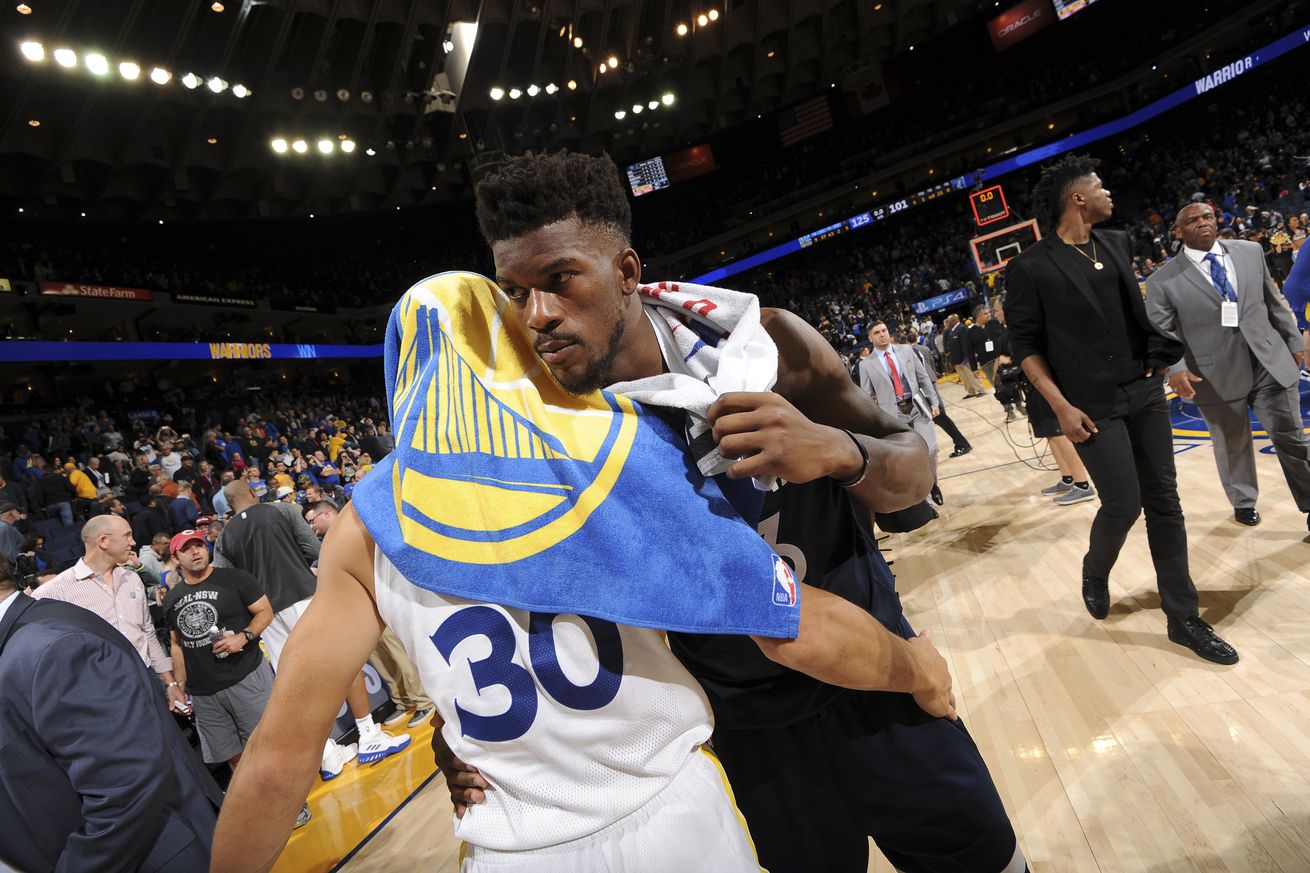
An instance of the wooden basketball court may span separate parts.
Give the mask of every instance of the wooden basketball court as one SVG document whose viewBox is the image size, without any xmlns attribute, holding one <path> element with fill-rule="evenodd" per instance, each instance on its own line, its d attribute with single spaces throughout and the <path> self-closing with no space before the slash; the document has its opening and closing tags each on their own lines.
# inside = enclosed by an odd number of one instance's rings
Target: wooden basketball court
<svg viewBox="0 0 1310 873">
<path fill-rule="evenodd" d="M 929 629 L 953 668 L 962 715 L 984 753 L 1034 871 L 1046 873 L 1223 873 L 1308 873 L 1310 867 L 1310 551 L 1305 518 L 1294 507 L 1274 455 L 1258 454 L 1263 524 L 1253 529 L 1237 525 L 1220 488 L 1208 440 L 1191 435 L 1175 439 L 1180 490 L 1188 524 L 1192 572 L 1200 591 L 1202 616 L 1239 650 L 1242 661 L 1234 667 L 1213 666 L 1167 640 L 1142 523 L 1131 534 L 1111 581 L 1112 611 L 1103 623 L 1089 618 L 1079 597 L 1079 569 L 1096 501 L 1060 508 L 1038 494 L 1057 474 L 1038 470 L 1024 418 L 1005 428 L 1002 409 L 991 397 L 964 401 L 958 384 L 941 384 L 949 411 L 976 449 L 962 458 L 941 460 L 942 518 L 921 531 L 885 539 L 907 614 L 917 630 Z M 442 776 L 432 774 L 426 734 L 417 730 L 413 749 L 310 800 L 316 819 L 297 833 L 277 869 L 281 873 L 338 869 L 352 873 L 454 873 L 459 863 Z M 875 850 L 870 871 L 892 870 Z"/>
</svg>

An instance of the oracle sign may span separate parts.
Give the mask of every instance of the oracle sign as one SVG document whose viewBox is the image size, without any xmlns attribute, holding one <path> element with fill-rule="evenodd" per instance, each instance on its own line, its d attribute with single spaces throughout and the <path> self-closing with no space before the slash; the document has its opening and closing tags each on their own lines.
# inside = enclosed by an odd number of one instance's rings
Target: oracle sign
<svg viewBox="0 0 1310 873">
<path fill-rule="evenodd" d="M 1038 31 L 1053 23 L 1056 19 L 1050 0 L 1026 0 L 992 19 L 987 25 L 995 50 L 999 52 L 1009 48 Z"/>
</svg>

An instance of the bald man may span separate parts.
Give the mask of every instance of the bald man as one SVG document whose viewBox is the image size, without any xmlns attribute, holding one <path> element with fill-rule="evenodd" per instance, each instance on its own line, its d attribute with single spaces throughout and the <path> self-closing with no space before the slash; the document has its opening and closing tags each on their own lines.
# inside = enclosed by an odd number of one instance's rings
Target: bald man
<svg viewBox="0 0 1310 873">
<path fill-rule="evenodd" d="M 86 551 L 77 563 L 37 589 L 33 597 L 68 602 L 93 612 L 118 630 L 138 652 L 147 666 L 159 676 L 167 691 L 169 706 L 180 712 L 189 711 L 184 695 L 173 674 L 171 658 L 166 654 L 155 632 L 143 583 L 134 570 L 140 563 L 133 549 L 135 544 L 129 523 L 118 515 L 100 515 L 87 521 L 80 534 Z"/>
</svg>

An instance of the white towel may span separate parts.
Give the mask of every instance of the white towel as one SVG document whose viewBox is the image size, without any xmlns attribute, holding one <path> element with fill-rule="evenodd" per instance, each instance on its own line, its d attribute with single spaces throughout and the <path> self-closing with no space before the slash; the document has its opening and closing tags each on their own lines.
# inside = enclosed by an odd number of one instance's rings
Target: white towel
<svg viewBox="0 0 1310 873">
<path fill-rule="evenodd" d="M 702 475 L 711 476 L 724 472 L 736 459 L 723 459 L 714 443 L 706 416 L 709 408 L 721 394 L 732 392 L 757 392 L 770 390 L 777 380 L 778 348 L 761 325 L 759 301 L 754 295 L 722 288 L 685 283 L 662 282 L 640 286 L 644 310 L 657 335 L 668 373 L 611 385 L 608 389 L 645 404 L 682 409 L 689 415 L 688 441 Z M 757 477 L 753 484 L 762 491 L 777 488 L 776 477 Z"/>
</svg>

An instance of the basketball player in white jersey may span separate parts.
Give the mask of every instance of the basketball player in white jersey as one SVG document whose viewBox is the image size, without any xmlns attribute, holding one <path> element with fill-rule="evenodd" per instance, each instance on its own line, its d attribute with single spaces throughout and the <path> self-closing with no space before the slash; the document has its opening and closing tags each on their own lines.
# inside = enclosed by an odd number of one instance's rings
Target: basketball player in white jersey
<svg viewBox="0 0 1310 873">
<path fill-rule="evenodd" d="M 461 870 L 663 873 L 672 870 L 728 872 L 758 869 L 753 850 L 719 769 L 700 748 L 713 728 L 707 697 L 655 631 L 573 616 L 549 616 L 437 594 L 407 581 L 377 547 L 352 505 L 345 508 L 324 542 L 316 597 L 286 648 L 272 698 L 227 795 L 215 839 L 213 873 L 264 871 L 273 866 L 313 778 L 317 744 L 326 736 L 343 690 L 367 658 L 385 625 L 392 628 L 409 650 L 440 713 L 443 739 L 489 786 L 481 805 L 460 817 L 455 832 L 469 846 Z M 625 201 L 594 161 L 567 167 L 552 214 L 527 216 L 528 232 L 492 238 L 500 282 L 526 327 L 539 339 L 538 351 L 564 388 L 581 392 L 647 371 L 661 355 L 653 333 L 642 333 L 625 356 L 614 357 L 614 337 L 597 334 L 585 311 L 620 312 L 626 328 L 650 331 L 636 293 L 641 264 L 626 243 L 631 218 Z M 901 640 L 859 607 L 831 593 L 803 586 L 799 632 L 794 640 L 755 638 L 767 657 L 836 685 L 908 692 L 929 714 L 955 718 L 947 665 L 925 637 Z M 891 511 L 920 502 L 931 484 L 923 441 L 870 405 L 858 438 L 844 447 L 806 421 L 784 430 L 796 457 L 783 470 L 793 482 L 828 476 L 850 485 L 862 500 Z M 539 321 L 559 308 L 574 309 L 573 334 L 543 340 Z M 541 257 L 566 241 L 573 254 L 567 270 L 549 267 Z M 675 547 L 653 538 L 650 548 Z"/>
</svg>

